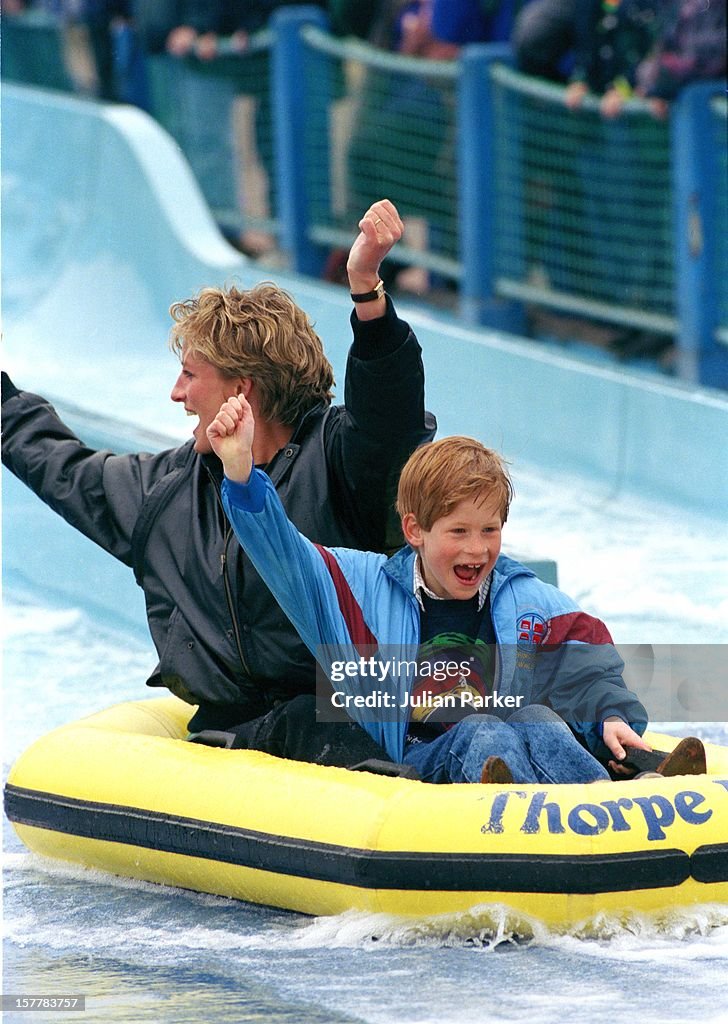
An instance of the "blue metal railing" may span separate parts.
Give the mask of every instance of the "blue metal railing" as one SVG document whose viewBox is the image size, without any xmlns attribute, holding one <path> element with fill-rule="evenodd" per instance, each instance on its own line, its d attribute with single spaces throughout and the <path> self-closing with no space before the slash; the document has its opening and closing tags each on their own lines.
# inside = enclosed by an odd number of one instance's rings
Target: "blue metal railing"
<svg viewBox="0 0 728 1024">
<path fill-rule="evenodd" d="M 728 347 L 728 148 L 726 144 L 728 121 L 728 100 L 725 95 L 712 95 L 710 100 L 711 120 L 712 128 L 710 146 L 715 162 L 710 175 L 716 183 L 715 193 L 716 209 L 713 239 L 714 239 L 713 264 L 709 271 L 716 288 L 717 321 L 716 340 Z"/>
<path fill-rule="evenodd" d="M 201 185 L 219 221 L 263 228 L 275 236 L 296 270 L 319 276 L 330 248 L 348 248 L 360 214 L 373 199 L 388 194 L 421 229 L 417 245 L 411 230 L 392 254 L 396 262 L 421 267 L 457 285 L 461 315 L 466 322 L 522 331 L 524 305 L 544 307 L 674 336 L 678 350 L 678 372 L 684 380 L 728 388 L 728 161 L 725 144 L 728 116 L 723 82 L 701 83 L 686 88 L 674 104 L 668 122 L 654 121 L 644 103 L 632 99 L 616 123 L 604 123 L 592 98 L 577 112 L 565 110 L 562 87 L 516 73 L 507 44 L 466 46 L 456 62 L 434 62 L 387 53 L 363 43 L 334 38 L 319 7 L 285 7 L 276 12 L 267 31 L 253 38 L 253 49 L 241 56 L 224 49 L 218 67 L 162 56 L 147 63 L 160 108 L 151 112 L 172 131 L 193 166 L 209 176 Z M 265 124 L 257 136 L 270 185 L 269 216 L 261 222 L 227 200 L 235 186 L 229 116 L 220 110 L 201 128 L 188 132 L 191 117 L 182 83 L 198 77 L 226 79 L 220 94 L 227 107 L 252 73 Z M 4 73 L 23 73 L 19 55 L 6 50 L 4 38 Z"/>
<path fill-rule="evenodd" d="M 516 73 L 510 66 L 509 49 L 499 44 L 465 47 L 459 61 L 447 64 L 403 58 L 329 36 L 319 10 L 289 8 L 273 19 L 278 68 L 328 58 L 428 80 L 452 83 L 457 96 L 447 128 L 455 142 L 452 165 L 444 165 L 454 180 L 453 216 L 457 221 L 457 253 L 446 258 L 433 247 L 421 251 L 397 246 L 396 257 L 458 281 L 461 314 L 466 321 L 519 331 L 525 302 L 674 336 L 679 347 L 678 371 L 684 380 L 728 388 L 728 319 L 726 315 L 726 216 L 725 101 L 715 100 L 722 83 L 702 83 L 685 88 L 667 123 L 653 119 L 645 102 L 631 99 L 616 124 L 601 120 L 596 99 L 587 99 L 579 113 L 565 110 L 562 87 Z M 334 198 L 322 199 L 320 178 L 317 197 L 297 206 L 296 245 L 289 247 L 296 270 L 320 266 L 323 245 L 348 245 L 353 225 L 336 223 Z M 319 128 L 327 140 L 332 96 L 319 86 L 323 76 L 316 74 L 317 89 L 300 73 L 295 114 L 287 117 L 285 103 L 278 106 L 279 134 L 310 105 L 325 117 Z M 306 142 L 294 148 L 294 167 L 279 178 L 280 191 L 310 177 Z M 447 177 L 439 177 L 435 188 L 448 191 Z M 425 196 L 421 212 L 431 216 Z"/>
</svg>

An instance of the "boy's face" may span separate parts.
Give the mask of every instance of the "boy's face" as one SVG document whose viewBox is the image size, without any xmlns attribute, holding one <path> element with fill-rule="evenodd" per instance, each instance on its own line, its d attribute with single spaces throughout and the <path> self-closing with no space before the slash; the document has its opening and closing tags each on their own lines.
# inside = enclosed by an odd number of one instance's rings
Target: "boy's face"
<svg viewBox="0 0 728 1024">
<path fill-rule="evenodd" d="M 494 496 L 483 495 L 460 501 L 451 512 L 435 521 L 430 530 L 424 530 L 411 512 L 403 517 L 402 526 L 406 540 L 420 555 L 422 572 L 428 588 L 439 597 L 466 600 L 476 594 L 481 584 L 494 566 L 500 552 L 502 525 L 500 503 Z"/>
</svg>

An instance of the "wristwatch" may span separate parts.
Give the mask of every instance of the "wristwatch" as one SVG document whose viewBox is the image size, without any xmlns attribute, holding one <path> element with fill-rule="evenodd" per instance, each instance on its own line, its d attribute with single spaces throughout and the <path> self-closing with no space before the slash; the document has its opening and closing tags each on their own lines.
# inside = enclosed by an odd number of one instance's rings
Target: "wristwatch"
<svg viewBox="0 0 728 1024">
<path fill-rule="evenodd" d="M 351 298 L 354 303 L 361 303 L 374 301 L 380 298 L 384 295 L 385 287 L 383 281 L 380 279 L 375 286 L 373 290 L 363 293 L 351 293 Z"/>
</svg>

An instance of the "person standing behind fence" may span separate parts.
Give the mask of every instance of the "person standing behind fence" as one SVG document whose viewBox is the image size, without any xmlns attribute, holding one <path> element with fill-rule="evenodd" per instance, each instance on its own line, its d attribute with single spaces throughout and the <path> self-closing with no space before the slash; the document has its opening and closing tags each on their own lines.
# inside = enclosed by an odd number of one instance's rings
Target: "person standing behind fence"
<svg viewBox="0 0 728 1024">
<path fill-rule="evenodd" d="M 128 98 L 121 93 L 117 79 L 118 54 L 116 51 L 115 38 L 122 24 L 129 22 L 131 15 L 131 4 L 125 0 L 83 0 L 78 4 L 65 4 L 66 7 L 77 9 L 79 21 L 85 26 L 96 72 L 96 93 L 99 98 L 105 100 L 124 100 Z"/>
<path fill-rule="evenodd" d="M 2 16 L 18 19 L 18 25 L 25 23 L 30 33 L 27 50 L 22 56 L 26 74 L 21 80 L 47 88 L 70 88 L 83 94 L 90 94 L 102 100 L 127 102 L 146 107 L 146 98 L 143 69 L 132 23 L 133 6 L 131 0 L 3 0 Z M 3 74 L 7 56 L 3 39 Z M 14 63 L 11 55 L 9 63 L 11 70 Z M 11 33 L 10 46 L 12 52 L 13 42 Z"/>
<path fill-rule="evenodd" d="M 140 39 L 146 53 L 150 99 L 150 113 L 172 135 L 184 154 L 217 223 L 233 239 L 238 231 L 238 184 L 232 120 L 235 92 L 229 80 L 211 73 L 203 57 L 206 42 L 213 33 L 227 30 L 224 5 L 218 1 L 202 5 L 185 0 L 166 0 L 158 4 L 152 0 L 145 0 L 137 5 L 136 19 Z"/>
<path fill-rule="evenodd" d="M 266 173 L 270 204 L 272 208 L 273 171 L 268 59 L 265 49 L 247 53 L 250 37 L 266 26 L 275 8 L 289 4 L 292 0 L 253 0 L 245 4 L 227 0 L 166 0 L 158 5 L 154 0 L 142 0 L 137 16 L 140 34 L 150 58 L 150 81 L 152 113 L 179 143 L 191 165 L 214 216 L 229 239 L 245 253 L 254 256 L 273 247 L 273 238 L 247 229 L 241 207 L 246 184 L 238 161 L 234 123 L 236 98 L 242 93 L 256 100 L 256 146 Z"/>
<path fill-rule="evenodd" d="M 658 15 L 661 0 L 583 0 L 576 7 L 574 17 L 575 62 L 565 97 L 566 105 L 571 109 L 578 109 L 587 94 L 591 93 L 600 97 L 600 111 L 603 117 L 612 119 L 620 113 L 625 99 L 631 95 L 634 88 L 637 68 L 653 46 L 659 26 Z"/>
<path fill-rule="evenodd" d="M 433 187 L 438 180 L 438 160 L 442 148 L 443 95 L 436 83 L 412 72 L 399 72 L 395 69 L 368 66 L 357 90 L 357 109 L 347 157 L 348 176 L 347 215 L 350 220 L 356 210 L 372 201 L 366 196 L 387 195 L 396 204 L 407 224 L 408 242 L 411 248 L 422 249 L 427 246 L 427 227 L 424 217 Z M 437 43 L 430 32 L 431 0 L 383 0 L 373 7 L 369 20 L 362 16 L 359 5 L 351 0 L 332 0 L 332 21 L 335 31 L 343 35 L 349 30 L 366 31 L 367 41 L 377 48 L 404 56 L 440 59 L 452 57 L 453 47 Z M 396 268 L 391 276 L 403 290 L 421 293 L 428 289 L 428 275 L 422 267 Z"/>
<path fill-rule="evenodd" d="M 377 194 L 390 196 L 406 220 L 410 248 L 429 250 L 457 259 L 457 214 L 454 190 L 454 92 L 448 83 L 425 73 L 369 66 L 358 90 L 358 106 L 348 153 L 348 217 Z M 499 0 L 481 4 L 479 0 L 381 0 L 378 4 L 366 6 L 356 0 L 331 0 L 330 10 L 334 31 L 339 35 L 357 34 L 365 37 L 372 45 L 399 55 L 434 60 L 455 60 L 463 44 L 493 38 L 493 24 L 501 8 L 511 8 L 514 0 Z M 429 276 L 425 268 L 414 266 L 395 270 L 392 274 L 399 288 L 421 294 L 429 289 Z"/>
<path fill-rule="evenodd" d="M 578 0 L 530 0 L 519 12 L 514 23 L 511 40 L 518 69 L 526 74 L 560 82 L 566 81 L 571 69 L 567 70 L 574 44 L 574 24 Z"/>
<path fill-rule="evenodd" d="M 661 0 L 584 0 L 577 5 L 574 21 L 574 69 L 564 94 L 565 105 L 581 120 L 574 125 L 574 135 L 580 139 L 574 158 L 582 200 L 582 222 L 585 246 L 581 263 L 585 289 L 610 305 L 642 311 L 670 273 L 665 254 L 669 252 L 669 219 L 664 191 L 654 188 L 654 140 L 640 119 L 620 117 L 626 100 L 633 95 L 638 66 L 652 48 L 658 32 Z M 657 355 L 670 345 L 669 338 L 633 327 L 609 342 L 619 355 Z M 598 114 L 591 107 L 581 112 L 586 96 L 596 97 Z M 653 185 L 646 198 L 646 175 Z"/>
<path fill-rule="evenodd" d="M 530 0 L 432 0 L 431 32 L 434 38 L 442 43 L 448 43 L 456 47 L 456 51 L 462 46 L 474 43 L 487 42 L 507 42 L 511 37 L 517 13 L 522 8 L 530 5 Z"/>
<path fill-rule="evenodd" d="M 659 32 L 652 51 L 638 65 L 635 76 L 637 94 L 647 98 L 654 116 L 661 118 L 667 116 L 670 104 L 684 87 L 696 81 L 710 79 L 725 79 L 727 69 L 726 16 L 726 0 L 673 0 L 661 14 Z"/>
</svg>

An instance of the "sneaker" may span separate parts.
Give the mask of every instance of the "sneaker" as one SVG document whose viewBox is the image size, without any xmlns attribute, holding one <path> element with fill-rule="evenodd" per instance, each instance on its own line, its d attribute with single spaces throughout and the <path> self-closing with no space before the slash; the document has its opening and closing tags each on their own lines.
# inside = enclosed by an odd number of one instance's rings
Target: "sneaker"
<svg viewBox="0 0 728 1024">
<path fill-rule="evenodd" d="M 630 746 L 625 746 L 626 755 L 621 765 L 632 770 L 641 775 L 647 772 L 656 772 L 661 764 L 668 755 L 668 751 L 658 750 L 646 750 Z"/>
<path fill-rule="evenodd" d="M 640 772 L 633 777 L 632 781 L 645 778 L 655 778 L 660 779 L 664 777 L 663 775 L 656 771 L 650 771 L 646 771 Z"/>
<path fill-rule="evenodd" d="M 682 775 L 697 775 L 706 773 L 707 768 L 705 748 L 701 740 L 695 737 L 689 737 L 681 740 L 673 750 L 665 757 L 657 768 L 658 774 L 667 777 Z"/>
<path fill-rule="evenodd" d="M 488 784 L 499 784 L 503 785 L 513 783 L 513 778 L 510 769 L 504 760 L 500 757 L 491 755 L 486 760 L 483 767 L 481 777 L 481 783 Z"/>
<path fill-rule="evenodd" d="M 187 738 L 188 742 L 214 747 L 230 749 L 235 739 L 235 734 L 231 732 L 215 730 L 204 730 L 200 732 L 189 734 Z"/>
<path fill-rule="evenodd" d="M 390 777 L 404 778 L 416 781 L 421 781 L 421 777 L 416 769 L 410 765 L 376 759 L 372 758 L 361 762 L 352 766 L 348 766 L 348 770 L 353 771 L 362 771 Z"/>
</svg>

